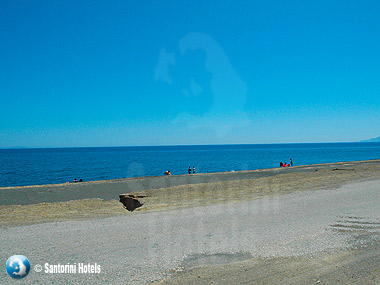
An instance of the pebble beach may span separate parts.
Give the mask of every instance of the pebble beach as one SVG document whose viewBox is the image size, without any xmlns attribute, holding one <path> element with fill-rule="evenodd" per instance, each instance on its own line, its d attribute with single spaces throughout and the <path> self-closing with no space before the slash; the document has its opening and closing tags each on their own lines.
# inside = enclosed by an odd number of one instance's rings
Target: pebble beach
<svg viewBox="0 0 380 285">
<path fill-rule="evenodd" d="M 250 171 L 126 179 L 53 185 L 0 188 L 0 241 L 4 246 L 0 250 L 5 263 L 8 257 L 17 253 L 27 256 L 32 264 L 90 262 L 100 264 L 103 270 L 98 274 L 52 274 L 32 272 L 27 278 L 30 282 L 52 283 L 93 283 L 140 284 L 154 282 L 173 284 L 220 284 L 273 283 L 352 282 L 368 283 L 379 281 L 379 246 L 380 220 L 379 200 L 380 180 L 380 160 L 313 165 Z M 127 211 L 117 199 L 123 192 L 146 197 L 139 199 L 144 205 L 132 212 Z M 3 272 L 0 276 L 1 284 L 13 281 Z"/>
</svg>

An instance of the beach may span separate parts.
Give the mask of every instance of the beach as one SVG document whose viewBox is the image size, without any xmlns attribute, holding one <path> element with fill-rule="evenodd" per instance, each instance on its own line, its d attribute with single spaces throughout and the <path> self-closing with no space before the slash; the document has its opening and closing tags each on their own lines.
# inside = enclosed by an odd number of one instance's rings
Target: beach
<svg viewBox="0 0 380 285">
<path fill-rule="evenodd" d="M 122 206 L 119 201 L 119 194 L 129 193 L 140 196 L 147 196 L 139 200 L 145 204 L 134 212 L 164 210 L 242 201 L 247 201 L 268 196 L 274 196 L 299 191 L 322 189 L 334 189 L 348 183 L 378 179 L 380 175 L 380 160 L 373 160 L 369 161 L 336 163 L 259 170 L 205 174 L 152 177 L 122 179 L 77 183 L 70 183 L 50 185 L 0 188 L 0 226 L 7 226 L 26 225 L 36 223 L 90 219 L 130 214 Z"/>
<path fill-rule="evenodd" d="M 102 264 L 103 272 L 97 275 L 52 275 L 35 272 L 26 278 L 36 282 L 53 282 L 131 283 L 162 282 L 170 284 L 215 284 L 274 283 L 346 283 L 351 282 L 370 283 L 379 281 L 379 252 L 380 214 L 379 206 L 380 174 L 380 160 L 336 163 L 247 171 L 160 177 L 136 178 L 54 185 L 0 188 L 0 241 L 8 246 L 1 248 L 1 257 L 13 255 L 16 249 L 35 263 L 52 262 L 68 263 L 80 260 Z M 119 195 L 125 193 L 145 197 L 137 199 L 144 204 L 132 212 L 127 211 L 119 201 Z M 4 272 L 0 279 L 1 283 L 9 281 Z"/>
<path fill-rule="evenodd" d="M 2 108 L 0 114 L 0 258 L 0 285 L 17 283 L 38 284 L 342 284 L 380 284 L 380 51 L 380 5 L 378 1 L 178 1 L 21 1 L 2 1 L 0 23 L 0 63 Z"/>
</svg>

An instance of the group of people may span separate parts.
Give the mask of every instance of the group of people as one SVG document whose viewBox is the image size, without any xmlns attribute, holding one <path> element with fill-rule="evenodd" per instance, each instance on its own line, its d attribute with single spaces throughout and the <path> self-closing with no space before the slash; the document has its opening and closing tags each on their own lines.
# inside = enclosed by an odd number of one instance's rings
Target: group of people
<svg viewBox="0 0 380 285">
<path fill-rule="evenodd" d="M 84 181 L 81 179 L 79 179 L 79 182 L 76 177 L 73 181 L 73 183 L 82 182 Z"/>
<path fill-rule="evenodd" d="M 280 167 L 288 167 L 293 166 L 293 161 L 291 157 L 290 160 L 290 164 L 288 163 L 289 164 L 281 162 L 280 163 Z"/>
<path fill-rule="evenodd" d="M 188 174 L 195 174 L 195 169 L 194 165 L 191 169 L 190 165 L 188 169 Z M 171 174 L 170 170 L 168 170 L 164 172 L 164 175 L 171 175 Z"/>
</svg>

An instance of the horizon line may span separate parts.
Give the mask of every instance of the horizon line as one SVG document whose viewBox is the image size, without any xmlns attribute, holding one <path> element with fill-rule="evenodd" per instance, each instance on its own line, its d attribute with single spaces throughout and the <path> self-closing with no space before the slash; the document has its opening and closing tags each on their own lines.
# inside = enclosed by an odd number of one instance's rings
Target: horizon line
<svg viewBox="0 0 380 285">
<path fill-rule="evenodd" d="M 375 143 L 377 142 L 372 142 L 365 140 L 360 141 L 356 141 L 336 142 L 300 142 L 268 143 L 238 143 L 222 144 L 224 143 L 218 144 L 184 144 L 162 145 L 135 145 L 103 146 L 63 146 L 29 147 L 24 146 L 8 147 L 0 147 L 0 150 L 7 150 L 14 149 L 12 150 L 34 149 L 62 149 L 85 148 L 117 148 L 150 147 L 176 147 L 199 146 L 222 146 L 239 145 L 243 146 L 244 145 L 279 145 L 302 144 L 342 144 L 347 143 L 345 144 L 354 143 Z"/>
</svg>

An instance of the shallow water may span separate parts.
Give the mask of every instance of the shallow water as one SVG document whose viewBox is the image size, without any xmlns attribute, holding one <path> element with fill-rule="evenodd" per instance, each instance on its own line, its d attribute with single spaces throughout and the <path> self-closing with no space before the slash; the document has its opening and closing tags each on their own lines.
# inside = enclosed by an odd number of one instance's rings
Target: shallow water
<svg viewBox="0 0 380 285">
<path fill-rule="evenodd" d="M 380 158 L 380 143 L 331 143 L 329 144 L 289 144 L 243 145 L 184 146 L 127 147 L 83 148 L 20 149 L 0 149 L 0 187 L 51 184 L 70 182 L 75 178 L 87 181 L 145 176 L 161 176 L 166 170 L 170 170 L 173 175 L 187 174 L 189 166 L 195 166 L 197 173 L 204 173 L 260 169 L 278 167 L 280 162 L 290 163 L 291 157 L 296 165 L 301 165 L 347 161 L 367 160 Z"/>
</svg>

